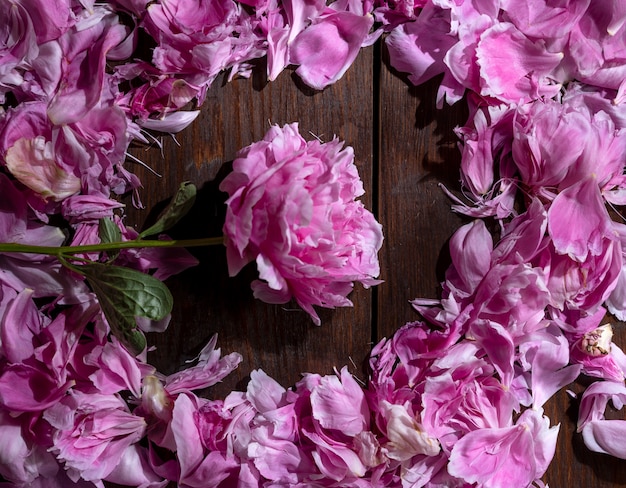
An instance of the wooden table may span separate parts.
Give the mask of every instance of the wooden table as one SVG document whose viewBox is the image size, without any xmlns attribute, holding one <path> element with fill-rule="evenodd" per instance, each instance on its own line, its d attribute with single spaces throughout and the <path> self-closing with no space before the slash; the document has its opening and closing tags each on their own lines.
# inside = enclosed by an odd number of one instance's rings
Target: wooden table
<svg viewBox="0 0 626 488">
<path fill-rule="evenodd" d="M 327 374 L 346 365 L 359 377 L 366 380 L 365 363 L 372 345 L 404 324 L 419 318 L 408 302 L 417 297 L 436 298 L 448 264 L 447 240 L 465 220 L 451 212 L 449 201 L 438 184 L 459 190 L 459 153 L 453 127 L 465 124 L 467 111 L 463 102 L 437 111 L 435 97 L 439 79 L 415 89 L 389 68 L 384 47 L 378 44 L 363 50 L 341 81 L 319 93 L 303 86 L 288 70 L 270 84 L 261 74 L 263 65 L 251 79 L 241 79 L 228 83 L 221 77 L 209 91 L 198 120 L 175 139 L 164 137 L 163 148 L 134 148 L 134 154 L 163 176 L 159 178 L 137 166 L 129 168 L 140 176 L 144 186 L 140 196 L 146 208 L 140 212 L 129 207 L 127 224 L 139 227 L 153 220 L 182 181 L 193 181 L 200 190 L 193 212 L 170 233 L 175 237 L 186 238 L 221 235 L 225 195 L 216 190 L 239 149 L 263 137 L 270 123 L 282 125 L 298 120 L 301 132 L 329 141 L 335 134 L 355 149 L 357 166 L 366 187 L 365 205 L 374 211 L 384 228 L 385 240 L 380 256 L 382 285 L 366 291 L 358 284 L 351 296 L 355 308 L 319 311 L 323 324 L 317 328 L 306 314 L 293 306 L 268 305 L 254 299 L 249 284 L 257 275 L 252 265 L 234 278 L 228 278 L 224 247 L 194 250 L 201 264 L 167 281 L 176 299 L 171 327 L 163 334 L 150 334 L 149 343 L 157 347 L 149 359 L 165 373 L 173 372 L 198 353 L 214 333 L 219 333 L 218 344 L 224 353 L 239 351 L 244 359 L 238 370 L 219 385 L 205 393 L 213 398 L 224 397 L 231 389 L 245 389 L 250 370 L 260 368 L 286 386 L 293 385 L 304 371 Z M 563 390 L 550 401 L 545 409 L 554 424 L 561 423 L 557 454 L 544 480 L 553 488 L 574 486 L 596 488 L 626 486 L 626 462 L 587 451 L 575 429 L 577 406 Z M 626 346 L 626 333 L 619 329 L 614 340 Z M 577 383 L 569 388 L 583 391 Z"/>
</svg>

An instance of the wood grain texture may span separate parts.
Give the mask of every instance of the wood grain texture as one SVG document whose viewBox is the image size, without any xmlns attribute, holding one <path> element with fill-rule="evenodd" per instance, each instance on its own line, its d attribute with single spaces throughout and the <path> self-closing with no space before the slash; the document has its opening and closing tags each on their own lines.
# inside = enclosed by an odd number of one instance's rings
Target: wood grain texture
<svg viewBox="0 0 626 488">
<path fill-rule="evenodd" d="M 387 282 L 378 289 L 378 338 L 390 337 L 401 325 L 419 318 L 407 301 L 416 298 L 436 298 L 443 275 L 449 263 L 445 252 L 447 240 L 462 223 L 462 219 L 450 211 L 450 201 L 439 185 L 443 184 L 453 189 L 459 186 L 459 173 L 460 155 L 456 147 L 456 137 L 453 132 L 455 126 L 464 123 L 466 117 L 462 105 L 438 111 L 435 106 L 435 99 L 438 83 L 434 80 L 420 87 L 410 87 L 385 64 L 381 71 L 380 102 L 379 201 L 379 217 L 386 234 L 386 243 L 380 255 L 383 279 Z"/>
<path fill-rule="evenodd" d="M 314 92 L 300 85 L 286 72 L 271 84 L 260 78 L 216 84 L 210 89 L 198 120 L 175 139 L 164 138 L 163 148 L 136 148 L 133 153 L 162 175 L 160 179 L 139 167 L 135 168 L 145 186 L 140 195 L 147 210 L 137 211 L 129 207 L 128 223 L 139 228 L 154 220 L 182 180 L 194 181 L 200 189 L 198 202 L 191 215 L 183 220 L 171 233 L 174 237 L 187 238 L 221 234 L 225 197 L 216 188 L 229 169 L 237 150 L 263 137 L 270 123 L 281 125 L 298 120 L 301 131 L 329 141 L 335 133 L 355 150 L 356 162 L 366 187 L 365 204 L 374 210 L 384 227 L 385 243 L 380 255 L 383 284 L 373 291 L 357 286 L 351 297 L 355 308 L 319 311 L 323 326 L 317 327 L 293 303 L 283 306 L 267 305 L 253 298 L 248 284 L 257 276 L 252 265 L 235 278 L 228 278 L 223 247 L 193 251 L 201 264 L 167 281 L 176 299 L 171 325 L 166 333 L 149 335 L 149 343 L 157 347 L 149 358 L 165 373 L 173 372 L 195 355 L 215 332 L 219 334 L 218 344 L 224 353 L 236 351 L 243 355 L 243 365 L 221 384 L 206 393 L 213 397 L 223 397 L 230 389 L 244 389 L 251 369 L 261 368 L 287 387 L 297 382 L 301 372 L 329 373 L 347 364 L 358 377 L 365 378 L 364 362 L 374 341 L 391 336 L 399 326 L 419 318 L 408 302 L 415 297 L 435 298 L 449 262 L 447 240 L 465 220 L 450 211 L 450 202 L 439 185 L 458 191 L 460 158 L 452 128 L 465 123 L 466 111 L 461 103 L 438 111 L 434 106 L 438 79 L 413 89 L 387 67 L 379 45 L 364 50 L 342 80 L 322 92 Z M 545 406 L 553 424 L 562 424 L 556 456 L 544 479 L 553 488 L 573 486 L 595 488 L 626 486 L 626 462 L 587 451 L 575 430 L 576 404 L 563 390 Z M 626 333 L 618 329 L 615 341 L 626 345 Z M 580 385 L 571 385 L 575 391 L 581 391 Z"/>
</svg>

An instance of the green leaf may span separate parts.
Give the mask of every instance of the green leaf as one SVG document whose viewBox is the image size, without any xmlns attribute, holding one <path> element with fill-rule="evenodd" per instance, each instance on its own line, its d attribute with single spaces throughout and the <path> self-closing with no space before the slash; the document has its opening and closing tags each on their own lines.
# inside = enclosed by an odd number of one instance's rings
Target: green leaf
<svg viewBox="0 0 626 488">
<path fill-rule="evenodd" d="M 192 207 L 195 201 L 197 191 L 195 185 L 189 182 L 182 182 L 176 194 L 157 222 L 153 225 L 139 234 L 139 239 L 149 236 L 155 235 L 161 233 L 175 225 L 183 216 L 187 214 Z"/>
<path fill-rule="evenodd" d="M 98 233 L 100 239 L 102 243 L 112 243 L 121 241 L 121 231 L 111 218 L 103 218 L 99 220 Z"/>
<path fill-rule="evenodd" d="M 104 244 L 121 242 L 122 238 L 121 231 L 112 219 L 108 218 L 103 218 L 99 220 L 98 233 L 101 243 L 106 243 Z M 119 250 L 111 250 L 106 252 L 110 260 L 114 260 L 117 256 L 119 254 Z"/>
<path fill-rule="evenodd" d="M 143 334 L 137 327 L 135 317 L 145 317 L 152 320 L 161 320 L 171 313 L 173 302 L 173 297 L 164 283 L 150 275 L 128 268 L 103 264 L 96 262 L 74 267 L 85 276 L 89 284 L 96 295 L 113 333 L 132 353 L 139 354 L 147 345 Z"/>
</svg>

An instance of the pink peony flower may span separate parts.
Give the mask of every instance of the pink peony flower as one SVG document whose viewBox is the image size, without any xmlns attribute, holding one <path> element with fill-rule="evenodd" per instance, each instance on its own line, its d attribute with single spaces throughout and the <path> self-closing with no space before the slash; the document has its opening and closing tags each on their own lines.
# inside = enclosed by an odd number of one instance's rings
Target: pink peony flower
<svg viewBox="0 0 626 488">
<path fill-rule="evenodd" d="M 44 413 L 44 417 L 54 429 L 52 450 L 60 461 L 64 462 L 69 477 L 76 482 L 80 478 L 90 481 L 99 481 L 111 474 L 118 465 L 127 449 L 144 435 L 145 425 L 144 419 L 130 413 L 125 402 L 116 395 L 106 395 L 98 393 L 86 394 L 75 390 L 61 401 L 52 406 Z"/>
<path fill-rule="evenodd" d="M 298 125 L 294 123 L 283 127 L 273 126 L 262 140 L 240 151 L 233 165 L 234 171 L 222 182 L 220 189 L 229 194 L 224 232 L 226 239 L 228 265 L 231 276 L 236 275 L 247 263 L 256 260 L 261 280 L 252 284 L 255 297 L 270 303 L 285 303 L 293 297 L 317 324 L 321 323 L 312 305 L 331 307 L 353 305 L 346 297 L 352 289 L 354 281 L 360 281 L 365 287 L 380 283 L 375 278 L 379 272 L 377 254 L 383 239 L 381 227 L 370 212 L 355 198 L 363 194 L 363 187 L 354 164 L 352 147 L 342 149 L 342 143 L 336 138 L 326 144 L 316 141 L 306 142 L 298 132 Z"/>
</svg>

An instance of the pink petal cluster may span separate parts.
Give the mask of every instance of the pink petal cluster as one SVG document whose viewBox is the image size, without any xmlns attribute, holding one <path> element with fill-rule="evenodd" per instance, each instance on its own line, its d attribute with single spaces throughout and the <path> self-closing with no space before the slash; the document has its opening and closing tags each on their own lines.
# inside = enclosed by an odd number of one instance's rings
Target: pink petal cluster
<svg viewBox="0 0 626 488">
<path fill-rule="evenodd" d="M 394 28 L 387 39 L 392 65 L 401 71 L 406 72 L 413 83 L 418 84 L 439 74 L 444 74 L 437 99 L 440 106 L 445 99 L 452 104 L 461 99 L 466 91 L 471 91 L 492 103 L 500 101 L 509 104 L 520 104 L 544 97 L 550 98 L 556 96 L 562 86 L 573 80 L 608 89 L 622 91 L 624 69 L 622 61 L 625 47 L 623 39 L 624 19 L 623 10 L 617 1 L 611 1 L 603 8 L 590 1 L 565 1 L 557 5 L 543 1 L 531 2 L 520 6 L 517 1 L 501 1 L 469 2 L 425 1 L 417 17 Z"/>
<path fill-rule="evenodd" d="M 312 306 L 332 307 L 352 305 L 346 296 L 352 289 L 354 280 L 368 286 L 380 283 L 375 278 L 379 273 L 377 253 L 383 241 L 381 226 L 357 198 L 365 193 L 354 162 L 353 148 L 346 147 L 336 138 L 326 143 L 315 140 L 306 142 L 299 133 L 297 122 L 283 127 L 273 126 L 261 141 L 256 142 L 240 151 L 233 164 L 233 172 L 223 180 L 219 188 L 228 194 L 226 219 L 224 225 L 229 271 L 232 277 L 249 263 L 255 260 L 261 280 L 252 284 L 255 296 L 269 303 L 285 303 L 293 298 L 320 325 L 320 319 Z"/>
<path fill-rule="evenodd" d="M 622 321 L 625 316 L 623 224 L 612 219 L 608 207 L 623 204 L 625 138 L 622 63 L 615 60 L 624 53 L 624 14 L 617 2 L 610 2 L 603 11 L 591 2 L 532 2 L 522 7 L 516 2 L 449 3 L 428 1 L 415 20 L 398 26 L 387 39 L 393 65 L 409 74 L 410 80 L 416 84 L 443 73 L 437 103 L 454 103 L 466 94 L 470 109 L 468 124 L 456 130 L 462 142 L 461 178 L 466 201 L 451 194 L 455 210 L 475 218 L 496 218 L 500 231 L 490 234 L 480 219 L 463 227 L 451 239 L 452 267 L 447 271 L 442 301 L 415 300 L 414 305 L 427 320 L 440 328 L 446 326 L 480 346 L 506 387 L 523 394 L 518 401 L 538 408 L 556 391 L 575 379 L 579 372 L 616 384 L 623 384 L 625 367 L 622 350 L 611 342 L 611 326 L 605 323 L 607 313 Z M 582 422 L 583 439 L 594 451 L 619 452 L 621 448 L 612 422 L 603 419 L 604 401 L 587 403 L 597 423 Z M 519 385 L 530 385 L 529 393 L 519 390 Z"/>
</svg>

